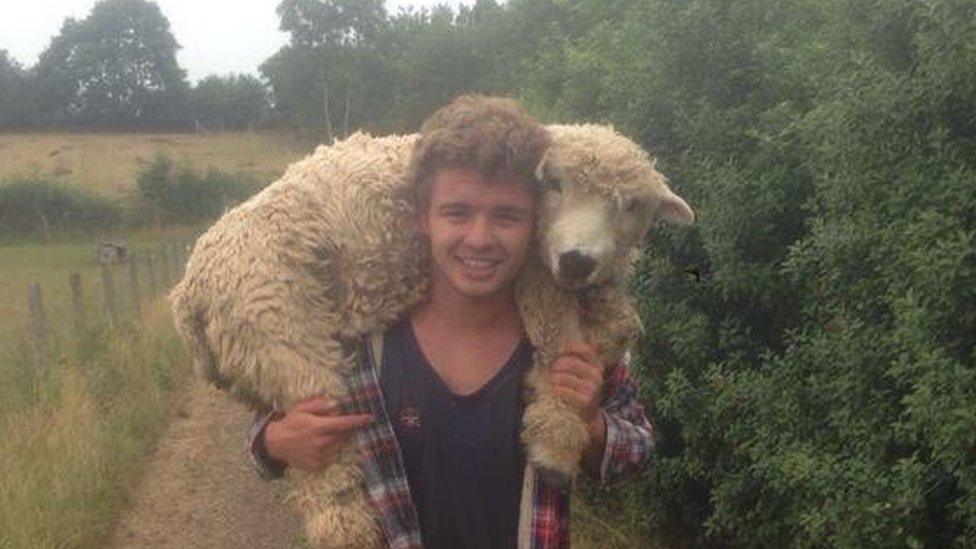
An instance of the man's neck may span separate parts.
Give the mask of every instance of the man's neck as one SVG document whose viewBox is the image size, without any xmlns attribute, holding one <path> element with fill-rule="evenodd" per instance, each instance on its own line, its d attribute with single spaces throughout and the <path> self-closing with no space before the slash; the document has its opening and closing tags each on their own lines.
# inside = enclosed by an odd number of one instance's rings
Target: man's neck
<svg viewBox="0 0 976 549">
<path fill-rule="evenodd" d="M 429 299 L 417 306 L 410 314 L 412 324 L 428 333 L 450 334 L 452 338 L 464 339 L 502 333 L 521 333 L 521 320 L 514 297 L 474 299 L 453 295 L 446 295 L 435 291 L 430 294 Z"/>
<path fill-rule="evenodd" d="M 433 291 L 427 300 L 410 312 L 409 321 L 422 351 L 432 367 L 452 392 L 459 395 L 471 394 L 479 389 L 501 369 L 514 351 L 522 337 L 522 324 L 514 298 L 507 297 L 473 300 L 454 294 L 443 295 Z"/>
</svg>

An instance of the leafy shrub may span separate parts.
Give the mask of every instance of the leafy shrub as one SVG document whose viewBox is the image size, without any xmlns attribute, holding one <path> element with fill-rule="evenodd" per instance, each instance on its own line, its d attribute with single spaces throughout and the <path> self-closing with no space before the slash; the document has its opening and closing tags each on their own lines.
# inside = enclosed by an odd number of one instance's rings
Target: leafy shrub
<svg viewBox="0 0 976 549">
<path fill-rule="evenodd" d="M 255 180 L 212 169 L 201 175 L 188 167 L 177 167 L 170 158 L 164 155 L 157 155 L 153 162 L 139 173 L 137 180 L 138 196 L 142 207 L 147 208 L 158 223 L 193 223 L 213 219 L 228 208 L 252 195 L 261 185 Z"/>
<path fill-rule="evenodd" d="M 123 216 L 122 208 L 118 204 L 75 187 L 42 179 L 24 178 L 0 184 L 0 234 L 21 234 L 81 230 L 88 231 L 113 228 L 121 223 Z"/>
<path fill-rule="evenodd" d="M 656 461 L 644 477 L 623 490 L 630 521 L 669 532 L 682 545 L 768 547 L 968 547 L 976 543 L 976 224 L 976 10 L 973 0 L 871 0 L 771 3 L 760 0 L 604 2 L 580 0 L 567 9 L 603 12 L 606 20 L 561 41 L 531 66 L 557 86 L 547 88 L 528 78 L 524 94 L 548 112 L 611 121 L 658 153 L 661 169 L 696 209 L 700 220 L 691 230 L 666 230 L 656 235 L 635 280 L 647 329 L 635 366 L 658 438 Z M 612 19 L 623 5 L 626 15 Z"/>
</svg>

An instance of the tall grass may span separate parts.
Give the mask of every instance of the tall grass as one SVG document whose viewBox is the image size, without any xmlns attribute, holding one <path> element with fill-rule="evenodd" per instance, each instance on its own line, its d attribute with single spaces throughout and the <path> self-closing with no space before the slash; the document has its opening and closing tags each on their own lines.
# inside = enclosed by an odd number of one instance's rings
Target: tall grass
<svg viewBox="0 0 976 549">
<path fill-rule="evenodd" d="M 0 547 L 97 547 L 109 532 L 115 515 L 124 503 L 125 494 L 143 465 L 143 460 L 167 418 L 174 393 L 188 376 L 188 363 L 168 316 L 168 309 L 160 298 L 147 303 L 142 323 L 128 323 L 112 331 L 101 328 L 86 329 L 65 342 L 53 353 L 57 360 L 40 373 L 32 370 L 23 352 L 0 371 L 0 475 Z"/>
</svg>

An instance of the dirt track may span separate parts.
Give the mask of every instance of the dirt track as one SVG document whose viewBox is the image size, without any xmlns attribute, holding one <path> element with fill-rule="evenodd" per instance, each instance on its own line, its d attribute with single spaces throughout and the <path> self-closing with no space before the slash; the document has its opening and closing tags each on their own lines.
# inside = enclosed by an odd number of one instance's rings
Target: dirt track
<svg viewBox="0 0 976 549">
<path fill-rule="evenodd" d="M 246 431 L 253 417 L 250 413 L 215 390 L 194 380 L 175 418 L 164 434 L 144 476 L 134 494 L 132 504 L 117 523 L 109 548 L 169 547 L 174 548 L 285 548 L 302 546 L 298 521 L 287 504 L 282 502 L 277 484 L 259 480 L 244 452 Z"/>
</svg>

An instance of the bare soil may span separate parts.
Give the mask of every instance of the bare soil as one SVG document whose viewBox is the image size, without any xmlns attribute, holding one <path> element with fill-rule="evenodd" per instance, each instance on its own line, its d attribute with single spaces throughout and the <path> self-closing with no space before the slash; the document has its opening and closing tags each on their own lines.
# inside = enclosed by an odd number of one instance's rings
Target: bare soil
<svg viewBox="0 0 976 549">
<path fill-rule="evenodd" d="M 252 414 L 211 387 L 194 379 L 171 424 L 164 434 L 143 478 L 134 493 L 131 505 L 116 525 L 109 547 L 116 548 L 284 548 L 301 547 L 303 538 L 298 518 L 289 505 L 282 500 L 280 483 L 260 480 L 245 451 L 247 429 L 253 418 Z"/>
</svg>

